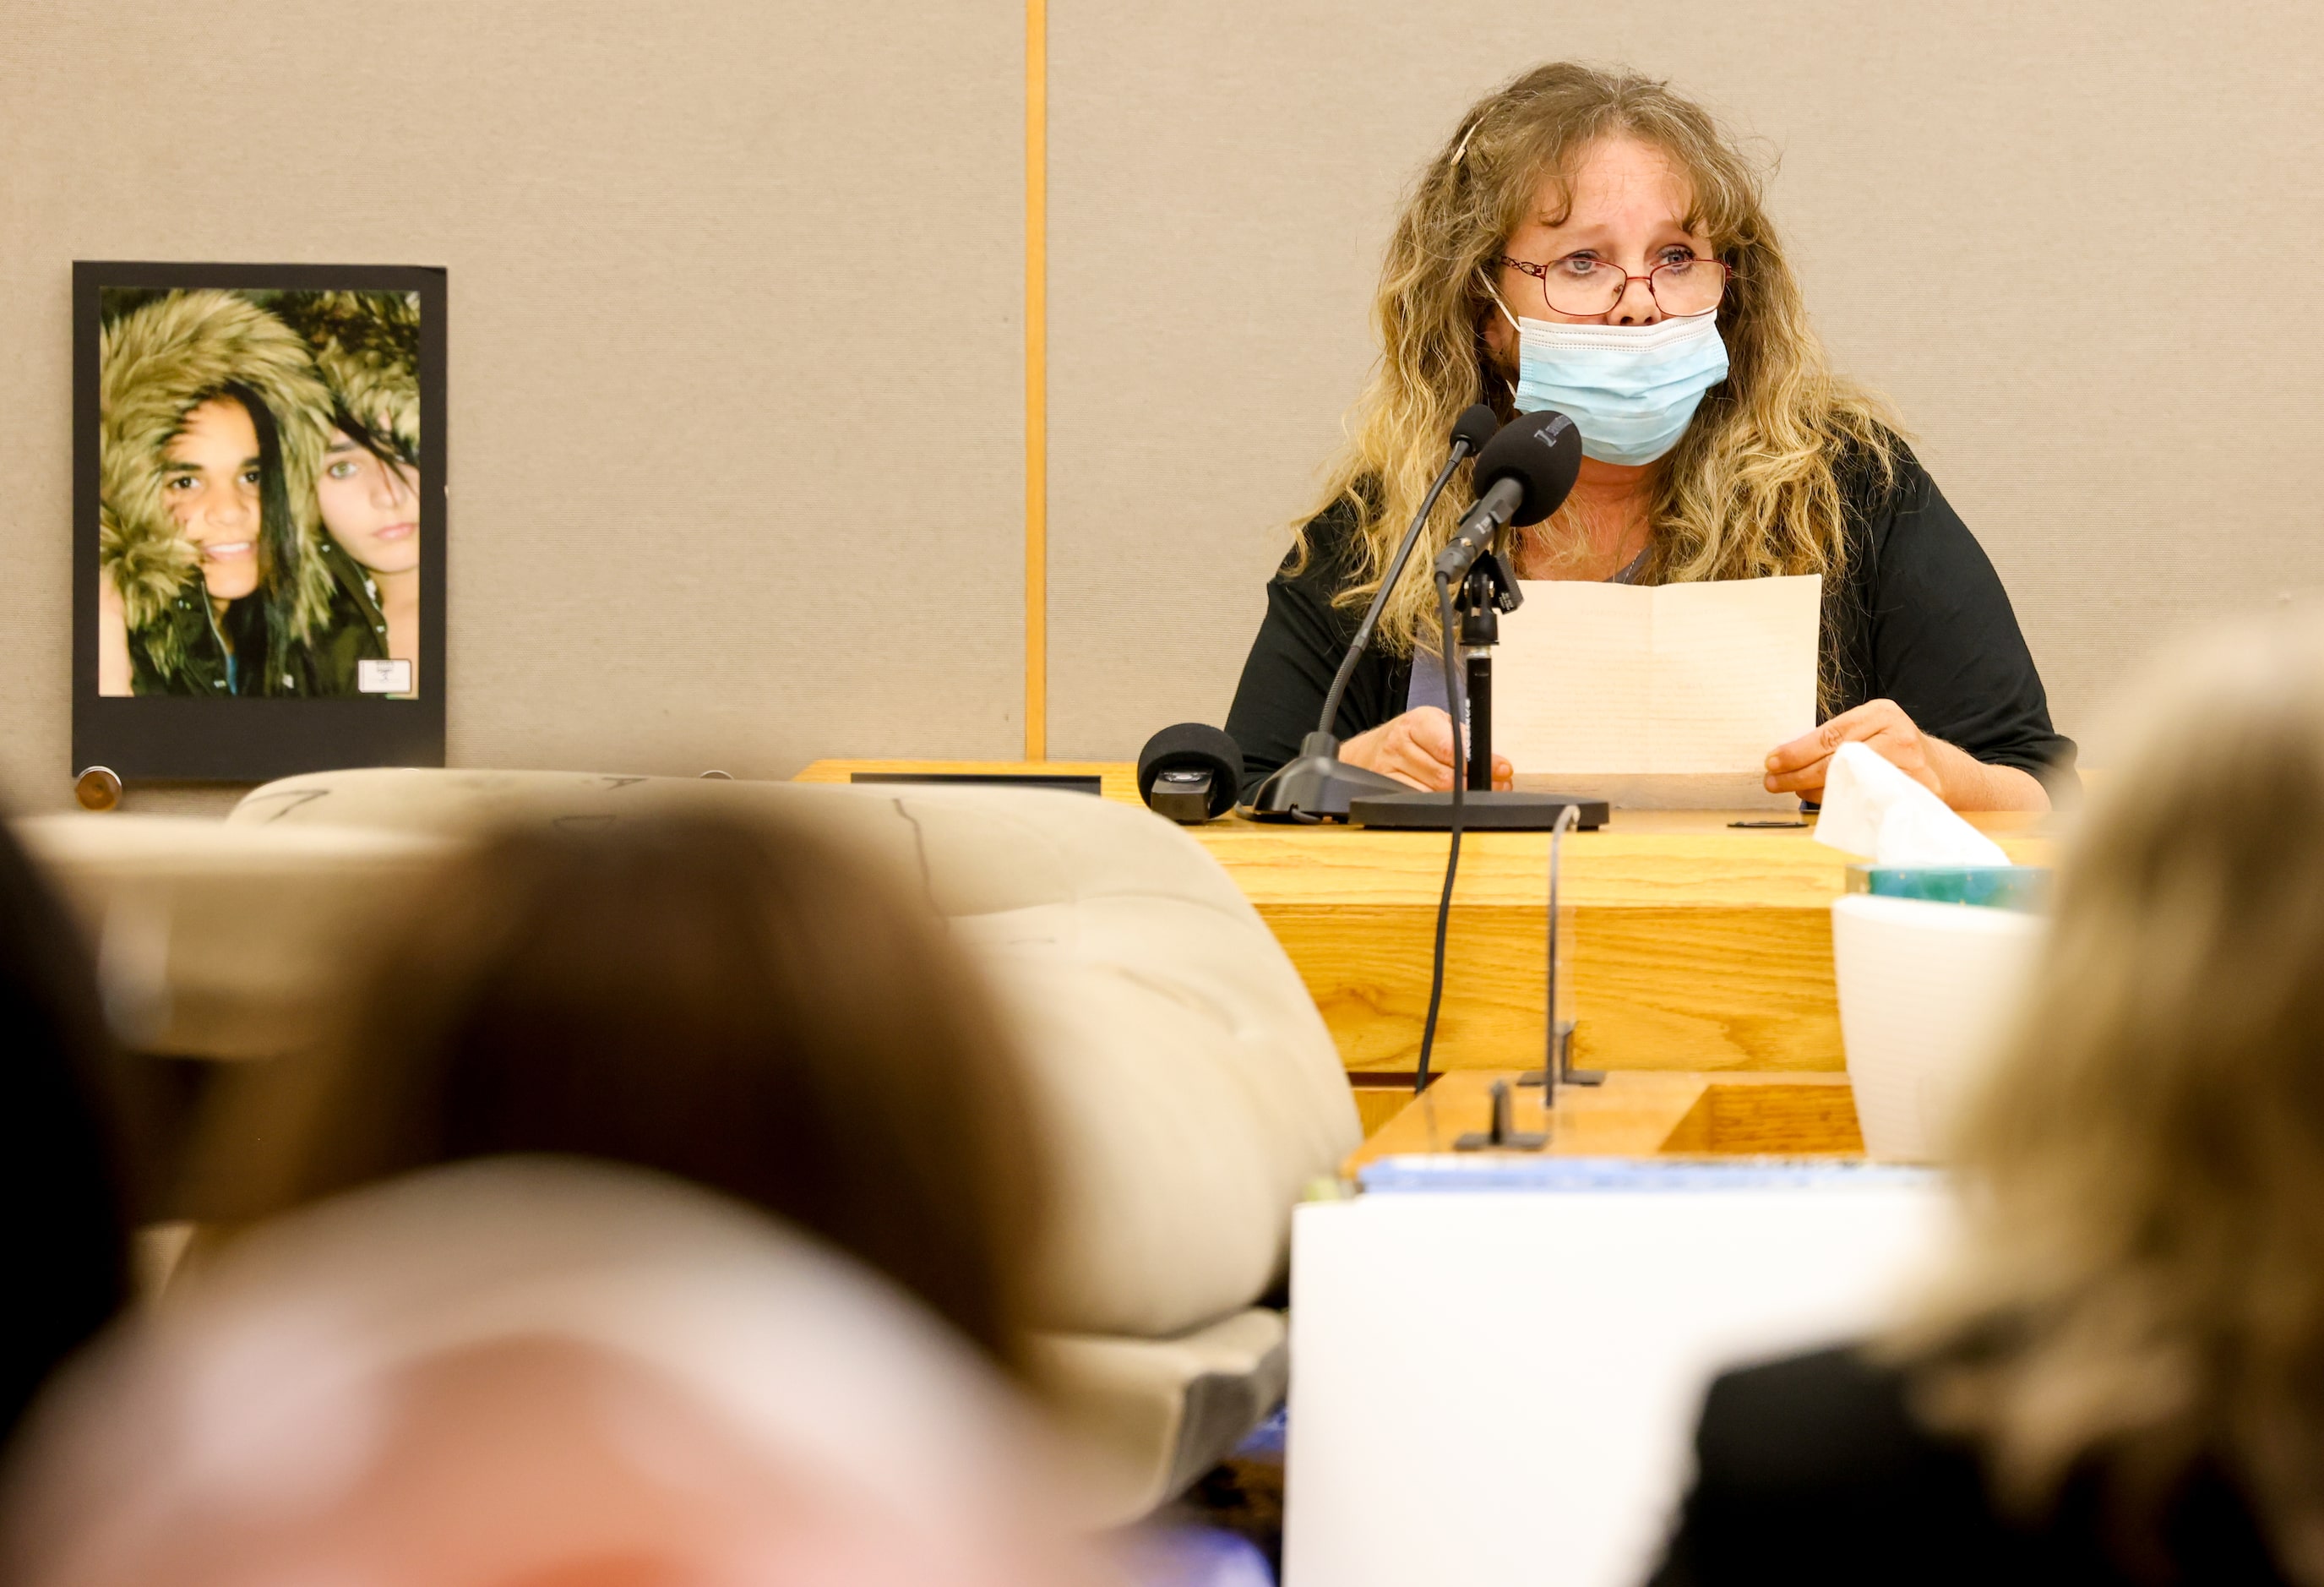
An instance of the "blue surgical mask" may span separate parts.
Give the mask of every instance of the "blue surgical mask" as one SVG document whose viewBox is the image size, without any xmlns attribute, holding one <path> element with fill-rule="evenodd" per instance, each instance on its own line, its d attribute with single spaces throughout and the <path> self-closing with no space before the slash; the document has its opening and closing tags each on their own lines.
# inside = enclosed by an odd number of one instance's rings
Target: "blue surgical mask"
<svg viewBox="0 0 2324 1587">
<path fill-rule="evenodd" d="M 1572 418 L 1582 434 L 1584 457 L 1612 464 L 1644 465 L 1666 455 L 1683 435 L 1706 391 L 1726 379 L 1729 363 L 1712 313 L 1667 318 L 1645 326 L 1552 322 L 1511 317 L 1504 305 L 1501 310 L 1520 335 L 1520 361 L 1516 408 L 1520 413 L 1553 409 Z"/>
</svg>

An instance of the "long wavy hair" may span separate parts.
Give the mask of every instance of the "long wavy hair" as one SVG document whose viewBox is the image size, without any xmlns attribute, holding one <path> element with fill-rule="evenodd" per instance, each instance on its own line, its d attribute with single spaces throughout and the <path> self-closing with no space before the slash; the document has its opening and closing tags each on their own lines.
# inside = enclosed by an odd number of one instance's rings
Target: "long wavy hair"
<svg viewBox="0 0 2324 1587">
<path fill-rule="evenodd" d="M 1997 1500 L 2029 1518 L 2056 1503 L 2067 1481 L 2096 1479 L 2116 1545 L 2132 1564 L 2163 1546 L 2155 1528 L 2181 1480 L 2204 1468 L 2227 1477 L 2254 1508 L 2282 1568 L 2299 1581 L 2324 1582 L 2324 630 L 2312 619 L 2263 622 L 2172 657 L 2148 679 L 2151 717 L 2092 802 L 2059 877 L 2053 927 L 2016 1031 L 1962 1112 L 1953 1148 L 1965 1227 L 1957 1254 L 1892 1348 L 1911 1367 L 1923 1418 L 1981 1446 Z"/>
<path fill-rule="evenodd" d="M 1392 234 L 1373 310 L 1381 357 L 1351 420 L 1351 442 L 1331 473 L 1319 513 L 1344 503 L 1359 521 L 1356 575 L 1336 595 L 1343 605 L 1368 603 L 1439 467 L 1457 413 L 1480 401 L 1510 416 L 1515 392 L 1484 341 L 1486 316 L 1496 313 L 1492 263 L 1538 201 L 1545 181 L 1567 185 L 1579 157 L 1600 138 L 1626 134 L 1660 147 L 1692 180 L 1689 224 L 1736 272 L 1717 315 L 1731 365 L 1654 476 L 1648 581 L 1671 582 L 1810 573 L 1835 577 L 1846 567 L 1845 512 L 1837 468 L 1851 447 L 1886 477 L 1893 468 L 1895 432 L 1883 403 L 1831 374 L 1784 251 L 1764 209 L 1760 174 L 1702 109 L 1647 78 L 1560 61 L 1533 69 L 1473 106 L 1417 180 Z M 1379 633 L 1395 652 L 1434 647 L 1436 617 L 1427 569 L 1434 552 L 1451 537 L 1469 493 L 1455 487 L 1438 503 L 1417 555 L 1383 610 Z M 1296 555 L 1302 563 L 1313 549 L 1304 531 Z"/>
<path fill-rule="evenodd" d="M 315 497 L 330 399 L 307 346 L 279 318 L 236 292 L 203 289 L 140 296 L 103 328 L 98 357 L 99 563 L 118 586 L 132 638 L 168 687 L 182 681 L 181 634 L 169 618 L 174 602 L 199 588 L 199 558 L 164 502 L 165 452 L 193 409 L 210 398 L 229 397 L 249 412 L 262 451 L 263 601 L 237 605 L 236 623 L 263 605 L 270 631 L 262 692 L 280 692 L 287 648 L 299 648 L 328 625 L 334 584 L 326 561 L 314 554 L 322 532 Z"/>
<path fill-rule="evenodd" d="M 272 695 L 292 692 L 292 657 L 311 635 L 314 615 L 303 607 L 302 567 L 310 554 L 311 540 L 302 533 L 290 500 L 280 425 L 261 393 L 246 383 L 227 382 L 213 396 L 235 402 L 249 416 L 258 445 L 260 527 L 256 548 L 260 578 L 256 595 L 232 603 L 224 625 L 233 633 L 237 657 L 258 674 L 241 693 Z M 206 394 L 193 405 L 213 400 Z"/>
</svg>

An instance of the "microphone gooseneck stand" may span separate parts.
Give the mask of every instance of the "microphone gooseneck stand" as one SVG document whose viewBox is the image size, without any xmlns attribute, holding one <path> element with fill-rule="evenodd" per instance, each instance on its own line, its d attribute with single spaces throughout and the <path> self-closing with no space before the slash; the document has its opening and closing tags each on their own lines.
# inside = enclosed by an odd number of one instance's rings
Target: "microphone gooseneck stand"
<svg viewBox="0 0 2324 1587">
<path fill-rule="evenodd" d="M 1384 606 L 1397 585 L 1434 509 L 1462 462 L 1482 448 L 1500 427 L 1491 410 L 1478 404 L 1463 411 L 1454 428 L 1448 459 L 1432 484 L 1400 542 L 1333 677 L 1315 730 L 1304 736 L 1298 755 L 1271 773 L 1254 791 L 1242 813 L 1255 821 L 1314 823 L 1348 819 L 1351 801 L 1365 795 L 1394 792 L 1406 787 L 1396 780 L 1341 761 L 1335 731 L 1340 707 L 1353 672 L 1369 648 Z"/>
</svg>

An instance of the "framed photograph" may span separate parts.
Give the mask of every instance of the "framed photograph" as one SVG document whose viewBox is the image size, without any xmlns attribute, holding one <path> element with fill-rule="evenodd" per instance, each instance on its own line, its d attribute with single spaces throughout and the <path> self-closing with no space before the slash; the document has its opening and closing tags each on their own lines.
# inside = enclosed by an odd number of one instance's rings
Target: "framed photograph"
<svg viewBox="0 0 2324 1587">
<path fill-rule="evenodd" d="M 82 263 L 74 264 L 74 772 L 101 764 L 124 779 L 249 780 L 355 765 L 442 765 L 445 715 L 445 272 L 420 267 Z"/>
</svg>

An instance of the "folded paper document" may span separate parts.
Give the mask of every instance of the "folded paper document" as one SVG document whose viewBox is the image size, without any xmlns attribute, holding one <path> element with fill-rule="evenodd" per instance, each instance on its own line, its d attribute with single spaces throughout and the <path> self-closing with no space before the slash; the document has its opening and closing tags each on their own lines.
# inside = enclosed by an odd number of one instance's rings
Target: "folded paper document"
<svg viewBox="0 0 2324 1587">
<path fill-rule="evenodd" d="M 1502 619 L 1495 659 L 1494 741 L 1527 783 L 1610 797 L 1618 804 L 1707 807 L 1793 807 L 1794 796 L 1770 796 L 1761 786 L 1766 753 L 1815 725 L 1821 578 L 1804 576 L 1647 586 L 1562 581 L 1524 581 L 1524 604 Z"/>
</svg>

